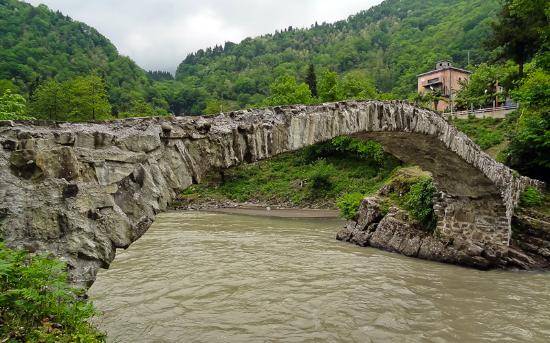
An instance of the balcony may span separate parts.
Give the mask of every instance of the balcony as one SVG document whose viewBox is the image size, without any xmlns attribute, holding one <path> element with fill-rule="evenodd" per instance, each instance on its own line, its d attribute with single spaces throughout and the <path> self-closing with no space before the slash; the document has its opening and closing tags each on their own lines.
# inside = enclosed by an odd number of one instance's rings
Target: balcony
<svg viewBox="0 0 550 343">
<path fill-rule="evenodd" d="M 443 83 L 441 78 L 433 78 L 428 80 L 423 83 L 423 87 L 427 87 L 426 88 L 434 86 L 439 86 Z"/>
</svg>

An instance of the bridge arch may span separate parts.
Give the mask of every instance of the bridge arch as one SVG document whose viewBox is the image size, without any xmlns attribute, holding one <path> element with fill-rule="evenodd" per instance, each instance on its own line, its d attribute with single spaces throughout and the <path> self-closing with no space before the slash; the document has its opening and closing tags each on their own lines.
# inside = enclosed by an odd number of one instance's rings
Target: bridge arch
<svg viewBox="0 0 550 343">
<path fill-rule="evenodd" d="M 247 110 L 222 114 L 214 118 L 194 117 L 172 118 L 140 118 L 101 123 L 77 123 L 5 122 L 0 125 L 0 198 L 0 229 L 8 244 L 34 250 L 50 251 L 66 259 L 72 269 L 71 275 L 76 282 L 91 284 L 99 268 L 108 266 L 114 258 L 116 248 L 126 248 L 145 233 L 158 213 L 166 209 L 177 192 L 201 181 L 210 170 L 228 168 L 239 164 L 257 161 L 345 135 L 378 140 L 391 153 L 404 161 L 414 163 L 431 172 L 441 194 L 435 206 L 438 223 L 438 233 L 444 239 L 461 239 L 474 242 L 481 247 L 498 255 L 506 254 L 511 234 L 511 219 L 521 191 L 528 185 L 540 185 L 537 181 L 518 175 L 486 154 L 464 134 L 458 131 L 439 114 L 401 102 L 366 101 L 333 103 L 315 106 L 292 106 Z"/>
</svg>

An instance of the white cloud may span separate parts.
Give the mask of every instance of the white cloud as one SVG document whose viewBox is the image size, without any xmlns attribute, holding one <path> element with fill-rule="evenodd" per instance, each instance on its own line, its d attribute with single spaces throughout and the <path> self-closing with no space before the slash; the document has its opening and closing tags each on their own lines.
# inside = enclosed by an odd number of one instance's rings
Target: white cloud
<svg viewBox="0 0 550 343">
<path fill-rule="evenodd" d="M 315 22 L 333 22 L 379 3 L 381 0 L 220 0 L 93 0 L 26 0 L 35 5 L 43 3 L 55 10 L 59 10 L 77 20 L 82 21 L 94 27 L 112 41 L 122 54 L 129 56 L 144 68 L 174 71 L 187 54 L 200 49 L 229 41 L 238 42 L 247 37 L 270 33 L 289 26 L 300 27 L 308 26 Z"/>
</svg>

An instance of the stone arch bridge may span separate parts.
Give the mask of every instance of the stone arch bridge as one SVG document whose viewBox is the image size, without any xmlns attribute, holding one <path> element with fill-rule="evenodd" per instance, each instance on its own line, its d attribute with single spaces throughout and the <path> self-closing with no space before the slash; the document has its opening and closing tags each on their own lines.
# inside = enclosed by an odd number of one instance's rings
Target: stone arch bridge
<svg viewBox="0 0 550 343">
<path fill-rule="evenodd" d="M 416 108 L 406 103 L 369 101 L 335 103 L 316 106 L 293 106 L 232 112 L 212 118 L 199 117 L 130 119 L 103 123 L 86 123 L 0 122 L 0 228 L 5 241 L 12 246 L 23 247 L 31 251 L 50 251 L 68 262 L 74 282 L 89 284 L 94 280 L 98 268 L 109 266 L 115 256 L 116 248 L 126 248 L 146 232 L 159 212 L 165 210 L 178 191 L 198 182 L 212 169 L 221 169 L 264 159 L 344 135 L 379 140 L 389 152 L 405 162 L 414 163 L 431 172 L 441 193 L 436 204 L 439 238 L 446 240 L 460 239 L 476 243 L 481 249 L 497 255 L 506 254 L 511 235 L 511 219 L 521 191 L 528 185 L 541 186 L 538 182 L 518 175 L 486 154 L 464 134 L 460 132 L 439 115 L 433 112 Z"/>
</svg>

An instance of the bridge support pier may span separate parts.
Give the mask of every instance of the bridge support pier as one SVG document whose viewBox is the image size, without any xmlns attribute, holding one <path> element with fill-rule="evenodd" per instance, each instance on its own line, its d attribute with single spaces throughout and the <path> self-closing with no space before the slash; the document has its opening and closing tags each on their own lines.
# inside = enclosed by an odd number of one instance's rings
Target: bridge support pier
<svg viewBox="0 0 550 343">
<path fill-rule="evenodd" d="M 503 256 L 507 253 L 510 239 L 510 220 L 506 214 L 506 208 L 502 202 L 498 197 L 491 196 L 479 198 L 463 197 L 456 197 L 441 192 L 434 204 L 434 210 L 438 221 L 436 231 L 436 233 L 441 239 L 451 241 L 455 247 L 459 249 L 465 246 L 477 246 L 489 257 L 499 257 Z"/>
</svg>

